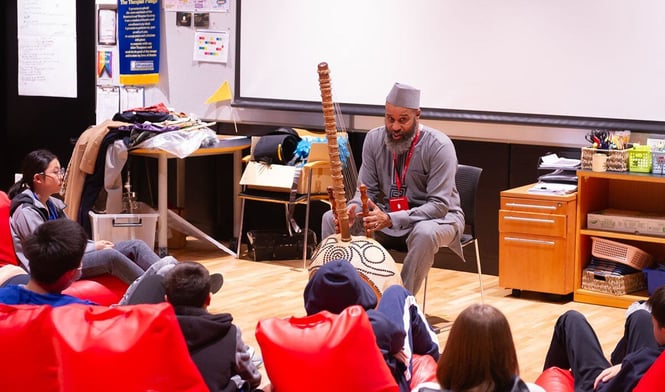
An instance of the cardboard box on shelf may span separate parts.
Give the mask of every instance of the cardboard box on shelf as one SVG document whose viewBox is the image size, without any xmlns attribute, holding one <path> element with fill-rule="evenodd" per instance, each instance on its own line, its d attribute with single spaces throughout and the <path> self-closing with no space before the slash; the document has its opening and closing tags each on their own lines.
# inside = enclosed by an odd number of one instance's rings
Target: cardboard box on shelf
<svg viewBox="0 0 665 392">
<path fill-rule="evenodd" d="M 592 229 L 621 232 L 636 234 L 665 237 L 665 214 L 650 213 L 637 211 L 614 209 L 606 209 L 604 210 L 588 213 L 587 218 L 587 228 Z"/>
<path fill-rule="evenodd" d="M 249 161 L 246 166 L 240 181 L 240 185 L 245 185 L 251 188 L 270 191 L 285 192 L 290 192 L 294 182 L 294 177 L 301 168 L 295 166 L 281 165 L 275 164 L 269 165 L 259 162 L 253 161 Z M 312 169 L 312 175 L 311 194 L 326 193 L 328 186 L 332 185 L 329 166 Z M 322 161 L 323 160 L 328 161 L 327 152 L 327 145 L 324 143 L 312 143 L 308 162 Z M 297 193 L 303 194 L 307 192 L 307 179 L 302 171 L 298 182 Z"/>
</svg>

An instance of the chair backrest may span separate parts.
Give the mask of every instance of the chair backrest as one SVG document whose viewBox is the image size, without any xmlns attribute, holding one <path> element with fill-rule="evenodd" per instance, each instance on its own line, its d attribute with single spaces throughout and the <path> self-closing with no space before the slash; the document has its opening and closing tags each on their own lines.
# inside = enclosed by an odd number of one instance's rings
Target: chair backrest
<svg viewBox="0 0 665 392">
<path fill-rule="evenodd" d="M 477 196 L 477 191 L 482 170 L 482 168 L 468 165 L 459 164 L 457 170 L 455 180 L 457 189 L 459 193 L 461 206 L 465 216 L 465 224 L 469 227 L 474 238 L 476 238 L 475 220 Z"/>
<path fill-rule="evenodd" d="M 482 172 L 482 168 L 462 164 L 458 164 L 455 179 L 457 189 L 460 196 L 460 204 L 465 216 L 465 225 L 468 229 L 474 240 L 476 238 L 475 217 L 477 194 L 477 190 L 480 178 Z M 407 252 L 406 243 L 403 241 L 392 241 L 389 243 L 382 243 L 386 248 L 399 252 Z M 399 256 L 398 259 L 402 260 Z"/>
</svg>

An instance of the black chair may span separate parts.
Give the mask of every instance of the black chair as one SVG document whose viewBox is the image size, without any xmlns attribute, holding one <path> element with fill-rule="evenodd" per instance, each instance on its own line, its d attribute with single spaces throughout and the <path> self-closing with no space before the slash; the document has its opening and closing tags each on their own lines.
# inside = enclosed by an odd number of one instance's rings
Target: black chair
<svg viewBox="0 0 665 392">
<path fill-rule="evenodd" d="M 482 168 L 460 164 L 459 163 L 455 178 L 456 186 L 460 196 L 460 204 L 465 216 L 465 231 L 462 235 L 461 242 L 463 248 L 471 244 L 475 246 L 475 252 L 481 297 L 481 302 L 484 302 L 484 292 L 482 278 L 482 273 L 478 241 L 476 227 L 477 191 L 482 171 Z M 425 311 L 427 287 L 427 276 L 424 283 L 423 298 L 423 312 Z"/>
<path fill-rule="evenodd" d="M 459 163 L 455 178 L 456 186 L 460 196 L 460 204 L 465 216 L 465 230 L 461 238 L 461 243 L 463 248 L 474 243 L 481 297 L 481 302 L 484 302 L 484 293 L 479 248 L 476 227 L 476 217 L 477 191 L 481 173 L 483 168 L 460 164 Z M 423 314 L 425 312 L 428 277 L 426 276 L 423 289 L 423 303 L 422 301 Z M 394 248 L 398 252 L 406 252 L 405 243 L 403 248 Z"/>
</svg>

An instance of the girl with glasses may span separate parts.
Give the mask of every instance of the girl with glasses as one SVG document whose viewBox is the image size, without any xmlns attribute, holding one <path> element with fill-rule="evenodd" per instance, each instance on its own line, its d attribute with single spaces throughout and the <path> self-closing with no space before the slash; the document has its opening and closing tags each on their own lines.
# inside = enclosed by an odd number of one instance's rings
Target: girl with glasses
<svg viewBox="0 0 665 392">
<path fill-rule="evenodd" d="M 16 254 L 23 267 L 29 272 L 29 261 L 24 254 L 22 243 L 35 229 L 45 222 L 57 219 L 69 219 L 64 212 L 65 205 L 62 200 L 52 196 L 60 192 L 64 176 L 64 171 L 57 157 L 49 151 L 41 149 L 30 152 L 24 159 L 22 167 L 22 178 L 12 186 L 8 192 L 11 203 L 10 211 L 11 215 L 10 224 Z M 97 241 L 89 240 L 82 261 L 81 279 L 106 274 L 114 275 L 129 285 L 160 259 L 145 242 L 138 240 L 130 240 L 113 243 L 105 240 Z"/>
</svg>

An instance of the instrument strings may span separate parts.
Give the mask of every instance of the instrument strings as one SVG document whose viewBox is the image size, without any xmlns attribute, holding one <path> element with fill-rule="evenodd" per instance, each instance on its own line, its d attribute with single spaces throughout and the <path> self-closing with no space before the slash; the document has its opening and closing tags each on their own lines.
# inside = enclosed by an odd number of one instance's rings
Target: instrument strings
<svg viewBox="0 0 665 392">
<path fill-rule="evenodd" d="M 350 143 L 349 137 L 339 103 L 335 102 L 334 105 L 338 126 L 337 131 L 339 135 L 343 135 L 344 136 L 338 139 L 338 143 L 345 143 L 346 150 L 349 151 L 343 166 L 342 170 L 346 199 L 351 200 L 355 195 L 357 187 L 357 181 L 358 173 Z"/>
</svg>

